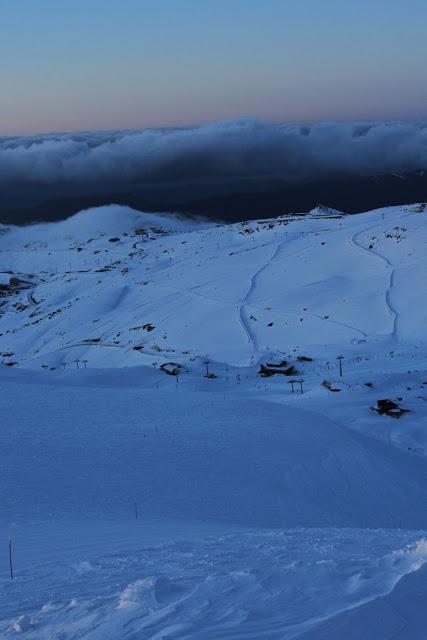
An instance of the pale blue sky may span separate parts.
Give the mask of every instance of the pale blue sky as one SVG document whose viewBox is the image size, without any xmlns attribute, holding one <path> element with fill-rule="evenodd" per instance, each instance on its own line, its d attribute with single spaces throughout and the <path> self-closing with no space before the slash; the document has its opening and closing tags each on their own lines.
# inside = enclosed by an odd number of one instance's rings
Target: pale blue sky
<svg viewBox="0 0 427 640">
<path fill-rule="evenodd" d="M 55 0 L 0 0 L 0 135 L 46 131 L 198 124 L 225 118 L 255 116 L 271 121 L 284 121 L 423 118 L 427 116 L 427 2 L 421 0 Z"/>
</svg>

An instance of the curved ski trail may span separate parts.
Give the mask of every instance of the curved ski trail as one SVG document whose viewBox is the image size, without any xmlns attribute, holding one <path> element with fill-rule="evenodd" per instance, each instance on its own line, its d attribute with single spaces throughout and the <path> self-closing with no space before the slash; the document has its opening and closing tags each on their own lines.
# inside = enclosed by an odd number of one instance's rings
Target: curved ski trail
<svg viewBox="0 0 427 640">
<path fill-rule="evenodd" d="M 394 306 L 391 300 L 391 293 L 394 286 L 395 276 L 395 268 L 391 261 L 385 256 L 374 249 L 369 249 L 359 242 L 358 238 L 362 233 L 366 233 L 379 226 L 376 224 L 359 231 L 355 233 L 351 236 L 350 241 L 353 246 L 369 255 L 373 255 L 382 260 L 390 271 L 389 281 L 389 285 L 385 292 L 385 299 L 390 315 L 393 319 L 393 327 L 390 335 L 395 340 L 397 336 L 397 329 L 399 314 L 397 310 Z"/>
<path fill-rule="evenodd" d="M 248 319 L 246 307 L 250 305 L 250 300 L 256 288 L 257 281 L 262 272 L 270 266 L 272 262 L 277 256 L 286 240 L 279 241 L 281 242 L 276 243 L 269 258 L 266 263 L 259 268 L 251 277 L 250 285 L 239 307 L 239 316 L 241 325 L 246 335 L 252 350 L 252 354 L 250 358 L 250 364 L 253 364 L 256 358 L 259 359 L 259 349 L 256 334 L 252 329 L 250 323 L 251 322 L 250 317 Z"/>
</svg>

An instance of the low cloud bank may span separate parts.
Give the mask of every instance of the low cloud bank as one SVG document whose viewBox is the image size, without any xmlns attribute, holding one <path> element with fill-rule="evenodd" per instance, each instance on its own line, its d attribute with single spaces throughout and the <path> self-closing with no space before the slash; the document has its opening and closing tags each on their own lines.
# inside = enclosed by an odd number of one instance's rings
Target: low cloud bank
<svg viewBox="0 0 427 640">
<path fill-rule="evenodd" d="M 193 129 L 145 130 L 118 132 L 47 135 L 24 138 L 0 138 L 0 184 L 46 184 L 118 180 L 135 182 L 204 179 L 231 179 L 239 177 L 265 176 L 279 179 L 289 184 L 295 184 L 334 173 L 361 175 L 377 175 L 427 169 L 427 123 L 394 123 L 348 124 L 326 123 L 307 126 L 275 126 L 256 120 L 237 120 L 213 124 Z"/>
</svg>

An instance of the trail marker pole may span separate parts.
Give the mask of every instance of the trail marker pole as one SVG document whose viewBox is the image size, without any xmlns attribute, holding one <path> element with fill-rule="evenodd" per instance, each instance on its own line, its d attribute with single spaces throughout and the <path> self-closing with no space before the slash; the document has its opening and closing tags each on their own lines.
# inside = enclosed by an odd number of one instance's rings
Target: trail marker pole
<svg viewBox="0 0 427 640">
<path fill-rule="evenodd" d="M 9 549 L 9 557 L 10 577 L 12 581 L 14 578 L 13 568 L 12 553 L 12 540 L 10 536 L 9 537 L 9 541 L 8 545 Z"/>
<path fill-rule="evenodd" d="M 342 361 L 344 358 L 344 356 L 340 355 L 342 356 L 338 356 L 337 359 L 339 362 L 339 366 L 340 376 L 341 378 L 343 374 L 342 371 Z"/>
</svg>

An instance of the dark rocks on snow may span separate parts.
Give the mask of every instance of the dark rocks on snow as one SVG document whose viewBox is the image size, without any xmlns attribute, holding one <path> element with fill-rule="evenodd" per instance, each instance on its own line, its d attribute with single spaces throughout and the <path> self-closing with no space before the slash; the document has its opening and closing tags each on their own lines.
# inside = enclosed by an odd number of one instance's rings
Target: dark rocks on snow
<svg viewBox="0 0 427 640">
<path fill-rule="evenodd" d="M 377 406 L 372 409 L 380 415 L 386 415 L 395 418 L 399 418 L 405 413 L 410 411 L 401 407 L 395 402 L 389 399 L 382 399 L 377 401 Z"/>
</svg>

